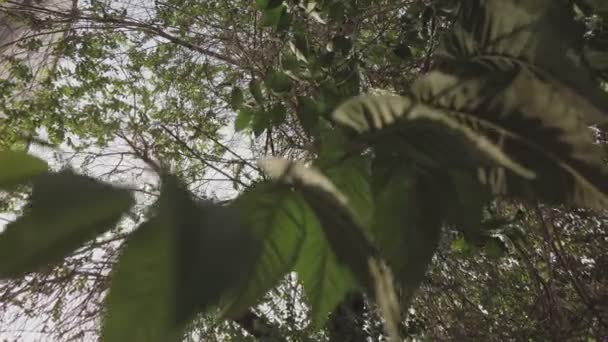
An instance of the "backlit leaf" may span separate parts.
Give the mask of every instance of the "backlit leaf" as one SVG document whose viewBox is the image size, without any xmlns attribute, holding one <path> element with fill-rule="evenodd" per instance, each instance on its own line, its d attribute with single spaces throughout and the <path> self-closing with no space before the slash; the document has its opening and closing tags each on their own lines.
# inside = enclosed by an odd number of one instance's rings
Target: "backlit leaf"
<svg viewBox="0 0 608 342">
<path fill-rule="evenodd" d="M 299 195 L 282 186 L 264 183 L 256 186 L 237 200 L 234 206 L 241 214 L 244 221 L 249 223 L 253 234 L 260 243 L 259 253 L 255 259 L 255 266 L 246 272 L 246 278 L 238 295 L 231 299 L 224 311 L 224 315 L 231 316 L 238 315 L 261 300 L 264 294 L 277 285 L 280 280 L 293 268 L 297 257 L 302 251 L 302 244 L 304 237 L 317 220 Z"/>
</svg>

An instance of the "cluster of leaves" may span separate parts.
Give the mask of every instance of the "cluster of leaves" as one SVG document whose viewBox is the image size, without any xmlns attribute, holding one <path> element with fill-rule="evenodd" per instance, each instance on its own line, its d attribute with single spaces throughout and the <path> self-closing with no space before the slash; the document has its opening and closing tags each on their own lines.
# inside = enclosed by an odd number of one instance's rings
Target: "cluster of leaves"
<svg viewBox="0 0 608 342">
<path fill-rule="evenodd" d="M 455 24 L 434 53 L 434 68 L 409 86 L 406 74 L 402 87 L 394 90 L 404 95 L 350 97 L 375 86 L 360 73 L 361 63 L 371 63 L 381 69 L 388 58 L 420 57 L 422 70 L 429 68 L 428 50 L 405 32 L 380 45 L 367 31 L 347 32 L 351 19 L 370 3 L 365 1 L 286 2 L 257 0 L 255 13 L 261 12 L 261 24 L 289 43 L 270 47 L 281 66 L 258 70 L 252 62 L 250 79 L 233 78 L 233 87 L 220 94 L 238 114 L 234 128 L 272 137 L 272 131 L 296 121 L 295 131 L 314 143 L 312 167 L 283 160 L 267 160 L 259 166 L 270 179 L 250 186 L 229 205 L 196 201 L 177 177 L 163 173 L 161 193 L 145 221 L 128 238 L 114 269 L 101 336 L 105 341 L 163 341 L 179 339 L 195 314 L 219 308 L 223 317 L 237 317 L 256 303 L 290 271 L 295 271 L 302 282 L 315 326 L 320 326 L 348 292 L 366 291 L 378 302 L 389 336 L 396 338 L 402 308 L 408 307 L 440 242 L 441 229 L 445 224 L 463 231 L 464 238 L 454 243 L 455 250 L 466 252 L 470 242 L 481 239 L 488 254 L 500 254 L 504 247 L 502 240 L 484 235 L 483 210 L 495 196 L 603 209 L 608 205 L 607 171 L 588 125 L 606 123 L 606 101 L 587 69 L 588 57 L 577 44 L 583 34 L 567 1 L 466 0 L 461 3 Z M 44 163 L 23 153 L 1 152 L 0 186 L 5 190 L 28 183 L 33 187 L 24 214 L 0 235 L 0 276 L 12 279 L 57 263 L 87 241 L 112 228 L 134 203 L 128 191 L 68 172 L 49 173 Z M 212 96 L 201 101 L 194 91 L 184 104 L 166 100 L 160 109 L 147 98 L 156 91 L 170 92 L 184 84 L 174 83 L 177 72 L 222 73 L 221 68 L 207 65 L 199 68 L 172 68 L 153 91 L 143 86 L 136 90 L 160 127 L 154 139 L 172 134 L 162 123 L 168 115 L 182 118 L 174 123 L 189 125 L 195 120 L 184 113 L 184 107 L 204 108 L 213 101 Z M 85 93 L 102 86 L 103 65 L 89 63 L 73 69 L 82 78 Z M 135 49 L 129 51 L 135 63 L 128 72 L 144 67 L 153 68 L 175 51 L 169 46 L 149 57 Z M 165 11 L 161 17 L 180 31 L 192 25 Z M 65 119 L 87 117 L 114 120 L 88 108 Z M 192 10 L 224 12 L 222 5 L 211 1 Z M 72 49 L 112 49 L 112 44 L 86 45 L 75 42 Z M 82 94 L 66 86 L 61 94 L 75 101 Z M 93 132 L 101 144 L 108 132 Z M 375 50 L 363 60 L 358 56 L 365 49 Z M 123 101 L 115 105 L 115 110 L 130 110 Z M 57 127 L 57 134 L 82 125 Z M 55 201 L 58 196 L 68 196 L 69 201 Z M 114 93 L 125 89 L 115 82 Z M 437 3 L 438 13 L 447 6 Z M 433 36 L 437 28 L 425 29 Z M 313 83 L 313 92 L 304 88 Z"/>
</svg>

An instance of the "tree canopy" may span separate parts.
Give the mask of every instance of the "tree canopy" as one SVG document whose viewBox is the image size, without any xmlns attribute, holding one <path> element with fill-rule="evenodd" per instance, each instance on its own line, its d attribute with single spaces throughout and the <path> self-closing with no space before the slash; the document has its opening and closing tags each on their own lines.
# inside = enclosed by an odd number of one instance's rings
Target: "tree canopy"
<svg viewBox="0 0 608 342">
<path fill-rule="evenodd" d="M 608 334 L 608 138 L 608 9 L 602 0 L 394 0 L 118 1 L 0 0 L 0 211 L 4 229 L 0 234 L 0 337 L 34 334 L 59 340 L 144 341 L 399 341 L 405 338 L 425 340 L 549 340 L 602 341 Z"/>
</svg>

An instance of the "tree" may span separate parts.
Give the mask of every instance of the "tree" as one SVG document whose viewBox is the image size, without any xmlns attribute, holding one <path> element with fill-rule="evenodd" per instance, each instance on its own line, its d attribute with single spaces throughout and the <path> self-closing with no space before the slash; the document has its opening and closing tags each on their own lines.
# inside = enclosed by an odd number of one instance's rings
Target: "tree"
<svg viewBox="0 0 608 342">
<path fill-rule="evenodd" d="M 173 1 L 130 5 L 90 1 L 59 10 L 26 2 L 2 5 L 5 16 L 27 22 L 33 31 L 20 38 L 22 48 L 38 51 L 43 35 L 63 33 L 49 41 L 57 61 L 45 77 L 35 77 L 25 58 L 13 55 L 3 61 L 9 76 L 2 81 L 3 145 L 0 186 L 11 194 L 6 205 L 23 211 L 0 236 L 0 277 L 7 279 L 2 302 L 27 312 L 32 302 L 19 297 L 24 290 L 53 300 L 46 313 L 57 320 L 56 333 L 64 338 L 100 333 L 102 340 L 176 340 L 218 320 L 224 327 L 208 336 L 238 336 L 244 329 L 249 336 L 299 340 L 316 332 L 314 339 L 363 340 L 369 337 L 425 336 L 438 339 L 573 338 L 601 337 L 606 328 L 606 308 L 600 304 L 606 282 L 597 271 L 606 253 L 600 246 L 589 252 L 574 247 L 578 238 L 606 234 L 606 169 L 601 133 L 606 121 L 606 102 L 602 87 L 606 70 L 605 9 L 599 2 L 466 0 L 456 3 L 445 1 L 302 1 L 211 2 Z M 45 141 L 63 157 L 49 171 L 45 162 L 21 151 Z M 265 297 L 288 316 L 264 316 L 256 305 L 276 286 L 284 296 Z M 503 325 L 489 324 L 487 306 L 495 317 L 510 318 L 524 306 L 527 321 Z M 91 178 L 64 169 L 73 160 Z M 494 301 L 491 295 L 499 283 L 510 287 Z M 567 324 L 540 325 L 543 315 Z M 35 82 L 38 86 L 26 97 L 14 97 Z M 428 280 L 413 298 L 435 256 Z M 523 301 L 512 298 L 519 290 L 528 294 Z M 303 294 L 292 277 L 284 278 L 295 270 Z M 481 277 L 490 288 L 470 281 Z M 308 308 L 294 308 L 305 297 Z M 569 232 L 574 221 L 583 231 Z M 599 212 L 573 211 L 582 206 Z M 203 312 L 201 324 L 190 325 Z M 65 319 L 66 311 L 78 319 Z"/>
</svg>

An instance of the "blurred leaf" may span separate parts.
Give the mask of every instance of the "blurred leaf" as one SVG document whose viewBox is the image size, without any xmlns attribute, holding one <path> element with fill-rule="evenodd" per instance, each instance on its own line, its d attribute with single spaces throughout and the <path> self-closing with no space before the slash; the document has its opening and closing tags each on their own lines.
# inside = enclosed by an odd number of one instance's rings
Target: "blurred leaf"
<svg viewBox="0 0 608 342">
<path fill-rule="evenodd" d="M 232 108 L 232 109 L 236 110 L 240 108 L 243 103 L 244 99 L 244 95 L 243 92 L 240 87 L 234 87 L 231 92 L 230 99 L 230 104 Z"/>
<path fill-rule="evenodd" d="M 122 341 L 145 342 L 157 342 L 180 341 L 181 332 L 176 323 L 176 304 L 177 300 L 175 254 L 175 238 L 168 221 L 158 218 L 154 218 L 139 227 L 126 241 L 117 263 L 112 272 L 111 288 L 105 300 L 106 310 L 100 340 L 105 342 Z"/>
<path fill-rule="evenodd" d="M 596 85 L 583 63 L 579 43 L 583 38 L 585 27 L 573 19 L 572 6 L 567 6 L 560 1 L 548 0 L 535 0 L 531 2 L 524 2 L 516 0 L 465 0 L 462 4 L 453 30 L 446 36 L 437 52 L 437 56 L 455 60 L 468 59 L 474 62 L 481 62 L 492 68 L 508 69 L 513 70 L 523 67 L 561 88 L 571 99 L 566 100 L 573 104 L 585 106 L 579 115 L 583 116 L 587 122 L 592 123 L 607 119 L 605 114 L 608 110 L 608 98 Z M 598 115 L 589 107 L 598 107 L 603 114 Z M 580 97 L 575 103 L 573 97 Z M 598 3 L 603 1 L 590 0 Z"/>
<path fill-rule="evenodd" d="M 409 47 L 406 43 L 399 43 L 393 50 L 394 54 L 400 58 L 406 60 L 412 57 L 412 53 Z"/>
<path fill-rule="evenodd" d="M 353 45 L 352 41 L 351 39 L 344 36 L 337 36 L 332 39 L 332 42 L 334 50 L 337 50 L 344 54 L 347 54 L 351 49 Z"/>
<path fill-rule="evenodd" d="M 296 114 L 305 133 L 309 135 L 309 136 L 313 136 L 316 129 L 317 129 L 319 120 L 319 113 L 317 107 L 317 103 L 310 98 L 306 97 L 298 97 L 298 104 L 296 110 Z"/>
<path fill-rule="evenodd" d="M 330 5 L 329 10 L 329 16 L 332 20 L 333 21 L 337 23 L 341 23 L 344 21 L 346 10 L 344 4 L 340 1 L 335 1 Z"/>
<path fill-rule="evenodd" d="M 597 146 L 585 117 L 605 115 L 568 89 L 539 77 L 532 70 L 489 70 L 486 65 L 478 63 L 460 63 L 458 67 L 446 65 L 414 83 L 413 91 L 419 100 L 445 113 L 451 113 L 452 117 L 472 128 L 496 146 L 516 164 L 534 172 L 536 177 L 526 180 L 495 168 L 481 172 L 480 179 L 491 186 L 495 193 L 512 195 L 532 200 L 541 200 L 551 203 L 564 203 L 595 208 L 602 208 L 608 205 L 608 169 L 602 161 L 601 147 Z"/>
<path fill-rule="evenodd" d="M 266 8 L 271 9 L 276 7 L 282 4 L 283 2 L 283 0 L 266 0 L 268 1 L 268 5 L 267 3 Z"/>
<path fill-rule="evenodd" d="M 36 176 L 48 171 L 48 165 L 44 161 L 39 159 L 24 152 L 10 151 L 0 151 L 0 188 L 6 188 L 29 181 L 31 179 Z"/>
<path fill-rule="evenodd" d="M 256 137 L 260 136 L 265 130 L 269 128 L 271 121 L 270 114 L 262 111 L 256 111 L 253 118 L 252 129 Z"/>
<path fill-rule="evenodd" d="M 495 236 L 491 236 L 486 240 L 485 247 L 485 253 L 491 258 L 499 258 L 503 257 L 508 253 L 508 249 L 504 242 L 500 238 Z"/>
<path fill-rule="evenodd" d="M 589 6 L 595 11 L 599 13 L 608 13 L 608 2 L 607 2 L 603 0 L 582 0 L 582 2 Z"/>
<path fill-rule="evenodd" d="M 304 58 L 305 61 L 309 56 L 310 54 L 310 48 L 308 39 L 304 33 L 302 32 L 295 32 L 294 35 L 294 46 Z"/>
<path fill-rule="evenodd" d="M 272 27 L 278 29 L 281 24 L 281 21 L 284 20 L 287 15 L 286 8 L 285 6 L 279 6 L 272 8 L 268 7 L 268 8 L 263 10 L 262 21 L 262 25 Z"/>
<path fill-rule="evenodd" d="M 287 114 L 285 106 L 281 103 L 276 103 L 270 110 L 268 114 L 271 119 L 272 124 L 276 125 L 280 125 L 281 124 L 286 120 L 286 116 Z"/>
<path fill-rule="evenodd" d="M 256 114 L 254 110 L 250 107 L 246 106 L 243 106 L 239 111 L 237 116 L 235 120 L 235 131 L 238 132 L 243 130 L 250 126 L 252 119 Z"/>
<path fill-rule="evenodd" d="M 444 197 L 441 202 L 445 207 L 445 218 L 446 222 L 464 230 L 466 235 L 479 235 L 482 229 L 483 211 L 484 206 L 488 205 L 493 198 L 491 193 L 478 181 L 477 176 L 473 169 L 462 169 L 453 168 L 447 171 L 448 184 L 442 185 Z M 436 176 L 439 183 L 441 175 Z"/>
<path fill-rule="evenodd" d="M 254 79 L 250 81 L 249 85 L 249 89 L 252 95 L 258 104 L 263 104 L 264 100 L 261 88 L 261 83 L 258 79 Z"/>
<path fill-rule="evenodd" d="M 154 216 L 130 237 L 114 271 L 110 292 L 106 300 L 108 307 L 103 326 L 102 341 L 178 341 L 182 331 L 195 315 L 206 310 L 235 295 L 245 279 L 246 272 L 252 268 L 259 246 L 250 229 L 244 225 L 238 212 L 234 209 L 209 202 L 194 202 L 189 192 L 173 176 L 164 176 L 161 195 L 154 209 Z"/>
<path fill-rule="evenodd" d="M 91 178 L 74 174 L 67 172 L 46 174 L 39 176 L 34 180 L 32 193 L 22 216 L 15 221 L 8 224 L 5 231 L 0 234 L 0 278 L 18 277 L 29 272 L 38 271 L 47 266 L 53 265 L 96 236 L 113 228 L 134 202 L 130 192 L 97 181 Z"/>
<path fill-rule="evenodd" d="M 265 85 L 272 90 L 277 93 L 282 93 L 290 91 L 292 87 L 292 81 L 289 76 L 282 72 L 275 70 L 269 72 L 264 80 Z"/>
<path fill-rule="evenodd" d="M 446 132 L 444 139 L 451 139 L 450 145 L 462 144 L 461 139 L 470 143 L 471 149 L 475 149 L 480 156 L 471 158 L 480 162 L 493 163 L 503 166 L 527 178 L 533 177 L 533 173 L 515 162 L 501 150 L 500 146 L 492 142 L 473 128 L 469 127 L 469 123 L 457 117 L 453 117 L 448 113 L 407 97 L 402 97 L 387 95 L 380 96 L 364 96 L 352 99 L 344 103 L 334 111 L 333 118 L 337 123 L 358 133 L 370 136 L 374 139 L 382 139 L 388 137 L 388 133 L 382 136 L 379 131 L 385 128 L 395 127 L 394 133 L 399 134 L 399 130 L 405 130 L 411 128 L 414 132 L 418 129 L 423 130 L 430 126 L 435 126 Z M 435 155 L 429 157 L 438 159 L 449 156 L 446 152 L 446 155 Z M 404 152 L 414 153 L 418 151 L 409 149 Z M 415 139 L 418 137 L 405 137 L 411 139 Z M 462 165 L 467 167 L 467 162 Z M 468 157 L 464 155 L 458 158 Z M 409 146 L 401 146 L 405 148 Z"/>
<path fill-rule="evenodd" d="M 473 252 L 473 247 L 467 242 L 465 238 L 461 236 L 461 237 L 458 238 L 453 240 L 450 246 L 451 250 L 458 253 L 465 255 L 469 255 Z"/>
</svg>

